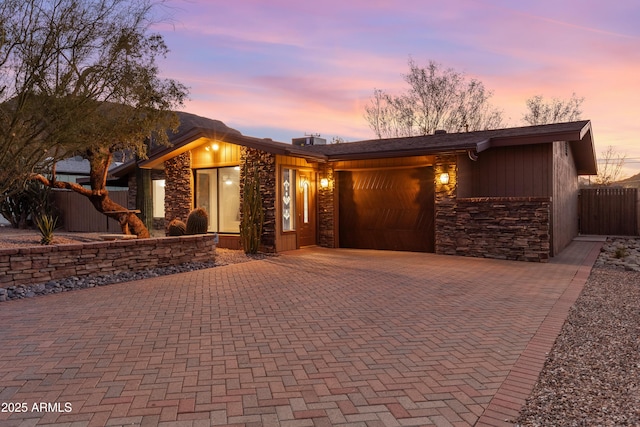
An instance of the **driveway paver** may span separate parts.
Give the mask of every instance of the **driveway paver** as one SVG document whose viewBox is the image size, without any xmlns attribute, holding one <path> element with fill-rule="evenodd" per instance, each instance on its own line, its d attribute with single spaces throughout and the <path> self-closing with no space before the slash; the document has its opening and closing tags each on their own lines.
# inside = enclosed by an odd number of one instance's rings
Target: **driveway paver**
<svg viewBox="0 0 640 427">
<path fill-rule="evenodd" d="M 101 426 L 105 425 L 176 426 L 236 425 L 241 426 L 329 426 L 508 425 L 528 396 L 569 309 L 580 292 L 601 243 L 575 242 L 549 264 L 540 264 L 386 251 L 306 249 L 252 262 L 0 304 L 0 426 Z"/>
</svg>

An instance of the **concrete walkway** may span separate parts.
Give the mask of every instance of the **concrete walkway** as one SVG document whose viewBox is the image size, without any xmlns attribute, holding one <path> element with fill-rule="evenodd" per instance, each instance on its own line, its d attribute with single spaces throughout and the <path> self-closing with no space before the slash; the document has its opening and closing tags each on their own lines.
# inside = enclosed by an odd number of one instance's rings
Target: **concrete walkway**
<svg viewBox="0 0 640 427">
<path fill-rule="evenodd" d="M 383 251 L 306 249 L 259 261 L 0 304 L 0 426 L 102 426 L 107 425 L 178 426 L 242 425 L 247 426 L 334 426 L 509 425 L 528 396 L 571 305 L 578 296 L 602 243 L 576 241 L 550 264 L 541 264 Z"/>
</svg>

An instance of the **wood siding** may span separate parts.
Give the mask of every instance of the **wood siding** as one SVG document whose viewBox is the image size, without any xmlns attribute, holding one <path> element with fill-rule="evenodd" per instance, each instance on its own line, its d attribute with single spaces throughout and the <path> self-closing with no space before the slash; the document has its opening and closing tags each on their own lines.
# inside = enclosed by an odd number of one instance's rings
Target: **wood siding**
<svg viewBox="0 0 640 427">
<path fill-rule="evenodd" d="M 458 197 L 468 198 L 475 197 L 552 197 L 552 144 L 537 144 L 521 146 L 493 148 L 484 152 L 479 153 L 477 161 L 471 161 L 467 155 L 458 155 Z"/>
<path fill-rule="evenodd" d="M 121 233 L 122 231 L 118 222 L 97 211 L 88 198 L 78 193 L 68 190 L 53 190 L 54 202 L 59 211 L 62 221 L 63 229 L 70 232 L 89 232 L 112 233 Z M 127 206 L 128 196 L 128 191 L 110 191 L 109 196 L 115 202 L 125 207 Z"/>
<path fill-rule="evenodd" d="M 370 170 L 342 171 L 338 173 L 339 205 L 339 237 L 340 247 L 430 252 L 434 252 L 434 173 L 432 167 L 406 169 L 402 168 Z"/>
<path fill-rule="evenodd" d="M 223 142 L 211 141 L 191 151 L 192 153 L 191 167 L 195 169 L 216 167 L 225 166 L 234 166 L 240 164 L 240 146 Z M 218 145 L 218 150 L 214 150 L 210 147 L 215 143 Z M 207 146 L 209 150 L 206 149 Z"/>
<path fill-rule="evenodd" d="M 580 200 L 579 204 L 580 216 L 580 233 L 584 234 L 607 235 L 622 235 L 635 236 L 639 234 L 640 208 L 638 197 L 638 190 L 634 188 L 589 188 L 580 190 Z"/>
<path fill-rule="evenodd" d="M 552 241 L 551 250 L 551 256 L 554 256 L 567 246 L 578 234 L 578 180 L 577 173 L 572 152 L 568 143 L 561 141 L 553 142 L 553 180 L 552 213 L 551 218 L 552 226 L 551 235 Z"/>
</svg>

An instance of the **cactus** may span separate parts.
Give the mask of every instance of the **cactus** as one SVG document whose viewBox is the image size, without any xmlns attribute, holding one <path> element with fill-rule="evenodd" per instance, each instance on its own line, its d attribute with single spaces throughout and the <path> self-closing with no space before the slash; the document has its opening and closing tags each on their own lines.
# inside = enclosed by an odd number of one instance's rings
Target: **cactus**
<svg viewBox="0 0 640 427">
<path fill-rule="evenodd" d="M 181 220 L 176 218 L 171 221 L 168 226 L 168 235 L 171 236 L 182 236 L 182 235 L 186 234 L 186 224 L 182 221 Z"/>
<path fill-rule="evenodd" d="M 244 180 L 242 211 L 242 218 L 240 226 L 240 233 L 242 245 L 245 253 L 250 254 L 254 254 L 258 252 L 260 246 L 262 231 L 264 220 L 264 215 L 260 190 L 260 182 L 257 168 L 255 166 L 250 176 L 248 173 L 247 163 L 244 164 Z"/>
<path fill-rule="evenodd" d="M 197 208 L 191 211 L 187 219 L 186 228 L 186 234 L 190 235 L 197 234 L 203 234 L 207 233 L 208 227 L 208 215 L 205 209 L 201 208 Z"/>
</svg>

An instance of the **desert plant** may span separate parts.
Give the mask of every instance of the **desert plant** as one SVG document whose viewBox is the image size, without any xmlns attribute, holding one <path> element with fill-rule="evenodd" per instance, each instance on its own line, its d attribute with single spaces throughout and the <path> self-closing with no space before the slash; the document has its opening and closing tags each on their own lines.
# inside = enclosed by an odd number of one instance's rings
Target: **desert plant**
<svg viewBox="0 0 640 427">
<path fill-rule="evenodd" d="M 624 258 L 628 256 L 628 254 L 625 247 L 621 246 L 618 246 L 615 252 L 615 258 L 620 259 Z"/>
<path fill-rule="evenodd" d="M 22 229 L 27 228 L 29 217 L 35 222 L 37 218 L 45 214 L 50 214 L 55 210 L 51 202 L 50 189 L 37 182 L 27 182 L 23 185 L 15 186 L 9 189 L 0 199 L 0 214 L 8 220 L 14 228 L 18 228 Z"/>
<path fill-rule="evenodd" d="M 176 218 L 171 221 L 170 222 L 168 226 L 168 235 L 171 236 L 181 236 L 186 234 L 186 231 L 187 227 L 185 223 L 179 219 Z"/>
<path fill-rule="evenodd" d="M 199 207 L 191 211 L 187 219 L 186 226 L 186 235 L 205 234 L 208 229 L 208 214 L 204 208 Z"/>
<path fill-rule="evenodd" d="M 258 252 L 260 246 L 264 217 L 260 188 L 260 181 L 257 167 L 254 167 L 250 176 L 248 173 L 248 168 L 245 162 L 244 171 L 244 185 L 242 209 L 242 218 L 240 226 L 240 236 L 244 252 L 254 254 Z"/>
<path fill-rule="evenodd" d="M 47 214 L 44 214 L 34 220 L 35 223 L 41 235 L 41 239 L 40 243 L 43 245 L 50 245 L 53 241 L 54 235 L 54 231 L 56 227 L 57 223 L 57 218 Z"/>
</svg>

